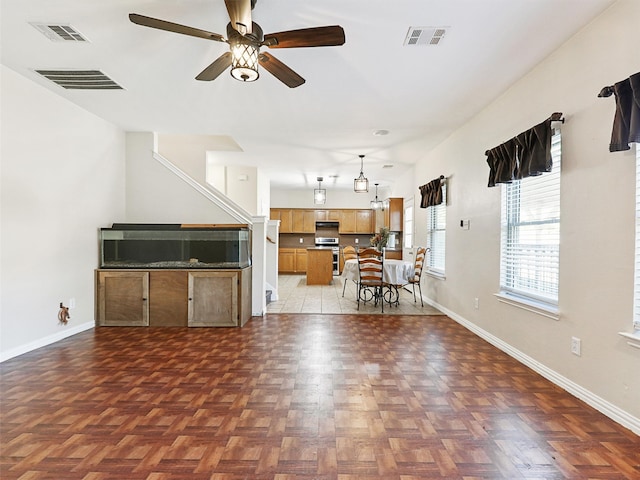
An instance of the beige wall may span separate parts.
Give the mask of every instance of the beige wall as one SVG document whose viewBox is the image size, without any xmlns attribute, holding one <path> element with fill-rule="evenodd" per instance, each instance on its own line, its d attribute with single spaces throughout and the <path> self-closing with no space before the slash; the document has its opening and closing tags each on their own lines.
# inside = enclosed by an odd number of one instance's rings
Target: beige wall
<svg viewBox="0 0 640 480">
<path fill-rule="evenodd" d="M 639 71 L 640 1 L 622 0 L 585 28 L 440 145 L 421 158 L 416 167 L 411 187 L 407 185 L 410 173 L 399 184 L 393 195 L 412 196 L 416 187 L 441 174 L 450 177 L 448 189 L 446 279 L 423 278 L 424 291 L 433 301 L 447 309 L 456 319 L 479 331 L 514 355 L 552 376 L 557 375 L 556 381 L 594 404 L 603 401 L 611 416 L 619 416 L 640 430 L 640 350 L 629 347 L 618 331 L 631 331 L 633 294 L 634 216 L 634 152 L 609 153 L 608 148 L 615 106 L 614 98 L 603 99 L 596 97 L 601 88 Z M 500 188 L 487 188 L 488 168 L 484 152 L 545 119 L 554 111 L 563 111 L 567 122 L 562 126 L 561 251 L 559 307 L 560 319 L 556 321 L 497 301 L 494 295 L 499 290 Z M 416 243 L 426 242 L 426 210 L 416 208 Z M 574 356 L 569 352 L 572 335 L 582 339 L 582 357 Z M 470 230 L 464 230 L 458 226 L 461 219 L 470 220 Z M 479 309 L 474 309 L 474 297 L 479 299 Z"/>
<path fill-rule="evenodd" d="M 2 99 L 1 124 L 1 176 L 0 341 L 0 361 L 94 326 L 94 270 L 98 264 L 98 230 L 124 218 L 125 134 L 121 130 L 2 66 L 0 93 Z M 75 298 L 76 308 L 70 310 L 71 319 L 66 326 L 58 325 L 57 315 L 60 301 L 68 305 L 71 298 Z"/>
<path fill-rule="evenodd" d="M 133 223 L 238 223 L 233 217 L 222 210 L 153 158 L 154 140 L 155 136 L 151 133 L 130 133 L 126 134 L 126 221 Z M 186 164 L 180 160 L 187 160 L 197 155 L 181 157 L 179 151 L 170 155 L 178 161 L 174 161 L 181 169 Z M 202 149 L 200 156 L 203 172 L 205 163 L 205 153 Z"/>
</svg>

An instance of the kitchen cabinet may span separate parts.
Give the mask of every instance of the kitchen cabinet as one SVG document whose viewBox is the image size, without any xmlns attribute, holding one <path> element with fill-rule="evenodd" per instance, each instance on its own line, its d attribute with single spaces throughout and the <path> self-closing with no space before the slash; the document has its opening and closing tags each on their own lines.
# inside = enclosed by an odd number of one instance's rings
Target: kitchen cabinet
<svg viewBox="0 0 640 480">
<path fill-rule="evenodd" d="M 291 233 L 315 233 L 315 225 L 316 219 L 314 210 L 298 209 L 291 209 Z"/>
<path fill-rule="evenodd" d="M 272 220 L 280 220 L 280 226 L 279 233 L 291 233 L 293 232 L 292 228 L 293 224 L 292 219 L 292 213 L 291 209 L 286 209 L 274 208 L 270 210 L 270 216 Z"/>
<path fill-rule="evenodd" d="M 374 229 L 373 224 L 373 211 L 369 209 L 364 210 L 356 210 L 356 233 L 363 234 L 372 234 Z"/>
<path fill-rule="evenodd" d="M 307 273 L 307 259 L 308 257 L 307 250 L 303 248 L 302 249 L 298 248 L 295 253 L 295 271 L 298 273 Z"/>
<path fill-rule="evenodd" d="M 384 226 L 393 232 L 401 232 L 403 229 L 403 198 L 389 198 L 385 200 L 384 221 Z"/>
<path fill-rule="evenodd" d="M 101 326 L 203 326 L 209 327 L 226 326 L 243 326 L 251 316 L 251 267 L 240 269 L 193 270 L 183 269 L 125 270 L 96 270 L 96 325 Z"/>
<path fill-rule="evenodd" d="M 333 252 L 329 249 L 316 249 L 312 248 L 307 251 L 308 255 L 307 276 L 307 285 L 329 285 L 333 278 Z"/>
<path fill-rule="evenodd" d="M 278 273 L 306 273 L 307 267 L 307 252 L 306 248 L 279 248 L 278 261 Z"/>
<path fill-rule="evenodd" d="M 278 257 L 278 269 L 279 273 L 295 273 L 295 248 L 279 248 Z"/>
<path fill-rule="evenodd" d="M 339 234 L 346 234 L 350 233 L 361 234 L 369 234 L 373 233 L 374 224 L 373 223 L 373 211 L 369 209 L 345 209 L 341 211 L 339 230 Z"/>
<path fill-rule="evenodd" d="M 385 252 L 385 259 L 391 259 L 402 260 L 402 250 L 392 250 L 386 249 Z"/>
<path fill-rule="evenodd" d="M 320 210 L 316 209 L 315 212 L 315 221 L 331 221 L 340 222 L 340 210 L 335 209 L 325 210 Z"/>
</svg>

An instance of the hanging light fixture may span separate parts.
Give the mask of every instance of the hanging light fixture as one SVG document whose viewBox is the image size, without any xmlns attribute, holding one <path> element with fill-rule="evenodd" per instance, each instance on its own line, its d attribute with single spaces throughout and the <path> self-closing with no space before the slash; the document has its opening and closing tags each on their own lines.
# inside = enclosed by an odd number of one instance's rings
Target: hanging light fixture
<svg viewBox="0 0 640 480">
<path fill-rule="evenodd" d="M 322 189 L 321 186 L 321 182 L 323 181 L 323 177 L 317 177 L 317 180 L 319 184 L 317 189 L 314 189 L 314 204 L 325 204 L 326 200 L 326 189 Z"/>
<path fill-rule="evenodd" d="M 364 177 L 363 170 L 363 163 L 364 155 L 359 155 L 361 161 L 361 165 L 360 174 L 358 178 L 354 179 L 354 191 L 357 193 L 364 193 L 368 192 L 368 188 L 369 184 L 368 179 Z"/>
<path fill-rule="evenodd" d="M 378 199 L 378 183 L 375 183 L 375 193 L 376 191 L 375 200 L 370 201 L 370 208 L 374 210 L 378 210 L 383 209 L 383 202 L 379 200 Z"/>
</svg>

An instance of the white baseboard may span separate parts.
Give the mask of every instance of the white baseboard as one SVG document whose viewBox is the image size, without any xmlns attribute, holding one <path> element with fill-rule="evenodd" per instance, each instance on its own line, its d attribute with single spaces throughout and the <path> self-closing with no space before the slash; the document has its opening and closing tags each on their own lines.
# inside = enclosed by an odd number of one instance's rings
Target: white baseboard
<svg viewBox="0 0 640 480">
<path fill-rule="evenodd" d="M 96 323 L 92 321 L 68 328 L 56 333 L 28 343 L 4 352 L 0 352 L 0 363 L 15 357 L 29 352 L 56 342 L 71 336 L 93 328 Z"/>
<path fill-rule="evenodd" d="M 636 434 L 640 436 L 640 419 L 619 408 L 578 384 L 563 376 L 520 351 L 452 311 L 427 298 L 423 298 L 425 302 L 441 311 L 458 323 L 499 349 L 544 377 L 621 425 L 629 429 Z"/>
</svg>

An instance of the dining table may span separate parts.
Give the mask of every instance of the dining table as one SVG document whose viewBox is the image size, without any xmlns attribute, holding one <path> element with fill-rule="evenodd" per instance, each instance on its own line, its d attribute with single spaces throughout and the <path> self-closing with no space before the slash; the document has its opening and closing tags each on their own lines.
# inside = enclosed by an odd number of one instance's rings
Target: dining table
<svg viewBox="0 0 640 480">
<path fill-rule="evenodd" d="M 390 304 L 399 304 L 399 295 L 398 288 L 408 284 L 410 279 L 414 276 L 414 263 L 396 259 L 384 259 L 383 264 L 383 282 L 389 287 L 383 298 Z M 359 281 L 359 268 L 357 259 L 350 259 L 345 261 L 342 273 L 343 281 L 347 281 L 351 280 L 357 284 Z"/>
</svg>

